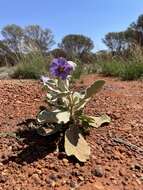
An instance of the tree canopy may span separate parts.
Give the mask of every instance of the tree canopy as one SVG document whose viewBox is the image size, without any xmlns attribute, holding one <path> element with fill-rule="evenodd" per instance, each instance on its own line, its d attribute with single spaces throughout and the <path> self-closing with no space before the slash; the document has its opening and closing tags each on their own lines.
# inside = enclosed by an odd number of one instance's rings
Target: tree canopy
<svg viewBox="0 0 143 190">
<path fill-rule="evenodd" d="M 54 38 L 52 33 L 51 30 L 47 29 L 43 29 L 38 25 L 30 25 L 28 26 L 24 29 L 24 37 L 26 45 L 31 48 L 33 47 L 34 48 L 41 51 L 43 53 L 44 53 L 48 52 L 54 43 L 53 37 Z"/>
<path fill-rule="evenodd" d="M 10 50 L 14 52 L 19 52 L 20 50 L 23 37 L 24 33 L 23 35 L 23 30 L 20 26 L 13 24 L 5 26 L 2 30 L 1 33 L 4 39 L 3 41 L 5 45 L 7 45 Z"/>
<path fill-rule="evenodd" d="M 106 34 L 103 40 L 103 41 L 105 44 L 111 51 L 112 52 L 120 53 L 121 52 L 128 49 L 129 48 L 135 43 L 142 47 L 143 47 L 143 15 L 140 15 L 137 20 L 136 22 L 131 23 L 129 27 L 124 31 L 118 32 L 110 32 Z"/>
<path fill-rule="evenodd" d="M 59 45 L 59 47 L 65 51 L 69 56 L 79 56 L 85 52 L 86 52 L 86 53 L 91 51 L 94 47 L 93 41 L 88 37 L 83 35 L 73 34 L 69 34 L 71 35 L 68 35 L 64 37 Z"/>
<path fill-rule="evenodd" d="M 38 25 L 30 25 L 24 28 L 14 24 L 10 25 L 8 25 L 3 28 L 1 32 L 1 33 L 3 37 L 3 43 L 8 46 L 9 49 L 13 52 L 20 53 L 18 52 L 30 51 L 34 51 L 39 50 L 43 53 L 44 53 L 48 52 L 54 43 L 53 37 L 54 38 L 52 33 L 51 30 L 47 29 L 48 28 L 44 29 L 42 28 Z"/>
</svg>

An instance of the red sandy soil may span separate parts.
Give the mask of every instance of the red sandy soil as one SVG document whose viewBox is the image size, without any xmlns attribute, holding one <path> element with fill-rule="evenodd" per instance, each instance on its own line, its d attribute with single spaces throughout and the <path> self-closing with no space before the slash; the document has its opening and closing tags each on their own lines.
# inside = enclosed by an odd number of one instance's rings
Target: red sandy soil
<svg viewBox="0 0 143 190">
<path fill-rule="evenodd" d="M 86 190 L 143 190 L 143 81 L 125 82 L 110 78 L 105 78 L 94 75 L 84 77 L 80 82 L 76 83 L 77 89 L 84 87 L 90 84 L 96 79 L 102 78 L 106 80 L 106 84 L 103 89 L 89 102 L 85 110 L 88 114 L 95 115 L 105 113 L 109 115 L 112 119 L 111 123 L 98 129 L 92 129 L 90 133 L 86 138 L 91 148 L 91 153 L 90 160 L 83 164 L 76 162 L 76 160 L 69 158 L 63 153 L 59 153 L 53 152 L 52 139 L 39 138 L 31 134 L 26 135 L 27 140 L 21 142 L 11 137 L 0 137 L 0 190 L 69 190 L 73 189 Z M 0 80 L 0 131 L 15 131 L 23 126 L 18 125 L 27 119 L 35 118 L 40 106 L 45 104 L 44 101 L 44 93 L 42 90 L 42 86 L 38 81 L 22 80 Z M 116 141 L 121 140 L 121 143 Z"/>
</svg>

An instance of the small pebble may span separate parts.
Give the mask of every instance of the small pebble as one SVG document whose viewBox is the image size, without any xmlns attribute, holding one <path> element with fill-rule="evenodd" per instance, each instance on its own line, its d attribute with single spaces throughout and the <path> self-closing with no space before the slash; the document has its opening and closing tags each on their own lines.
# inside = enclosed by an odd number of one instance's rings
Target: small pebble
<svg viewBox="0 0 143 190">
<path fill-rule="evenodd" d="M 5 183 L 7 180 L 8 179 L 7 176 L 4 175 L 0 175 L 0 183 Z"/>
<path fill-rule="evenodd" d="M 119 175 L 121 176 L 125 176 L 126 174 L 126 172 L 123 168 L 119 170 Z"/>
<path fill-rule="evenodd" d="M 35 183 L 39 184 L 41 181 L 38 174 L 34 174 L 30 177 L 32 177 L 35 182 Z"/>
<path fill-rule="evenodd" d="M 62 161 L 63 161 L 64 166 L 68 166 L 69 165 L 69 161 L 68 160 L 64 158 Z"/>
<path fill-rule="evenodd" d="M 49 176 L 49 180 L 50 179 L 54 181 L 57 181 L 58 179 L 58 177 L 56 175 L 52 174 Z"/>
<path fill-rule="evenodd" d="M 78 178 L 80 181 L 84 181 L 84 177 L 82 176 L 78 176 Z"/>
<path fill-rule="evenodd" d="M 98 177 L 102 177 L 104 175 L 104 171 L 102 167 L 99 165 L 97 165 L 91 172 L 92 174 Z"/>
<path fill-rule="evenodd" d="M 76 187 L 76 183 L 73 181 L 71 181 L 69 185 L 70 185 L 71 188 L 75 188 Z"/>
</svg>

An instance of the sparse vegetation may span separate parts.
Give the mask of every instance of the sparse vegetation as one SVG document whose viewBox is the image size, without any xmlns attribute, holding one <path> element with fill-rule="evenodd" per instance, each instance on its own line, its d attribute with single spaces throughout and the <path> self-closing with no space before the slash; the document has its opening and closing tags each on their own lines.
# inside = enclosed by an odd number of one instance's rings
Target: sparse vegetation
<svg viewBox="0 0 143 190">
<path fill-rule="evenodd" d="M 43 29 L 38 25 L 30 25 L 23 28 L 17 25 L 8 25 L 3 28 L 1 32 L 3 38 L 0 42 L 0 66 L 13 66 L 14 73 L 10 74 L 15 78 L 20 78 L 37 79 L 43 74 L 48 73 L 48 65 L 51 61 L 51 57 L 55 58 L 62 57 L 77 63 L 77 68 L 72 77 L 72 81 L 79 79 L 81 75 L 93 73 L 101 73 L 102 75 L 109 76 L 118 77 L 123 80 L 136 80 L 142 78 L 143 74 L 143 39 L 141 30 L 143 27 L 143 15 L 140 15 L 136 22 L 132 23 L 125 31 L 115 32 L 110 32 L 104 36 L 103 41 L 108 48 L 108 50 L 106 50 L 94 53 L 91 51 L 94 46 L 93 40 L 86 36 L 78 34 L 70 34 L 63 37 L 57 48 L 50 51 L 50 49 L 54 43 L 54 39 L 51 30 L 47 29 Z"/>
<path fill-rule="evenodd" d="M 103 58 L 105 59 L 100 59 L 97 62 L 99 66 L 100 68 L 101 66 L 100 73 L 101 73 L 105 76 L 109 76 L 118 77 L 123 80 L 136 80 L 142 77 L 143 75 L 143 51 L 141 47 L 137 45 L 131 47 L 128 53 L 128 57 L 118 56 L 111 57 L 109 56 Z"/>
<path fill-rule="evenodd" d="M 43 75 L 47 73 L 48 71 L 48 66 L 51 60 L 51 56 L 46 57 L 41 54 L 36 52 L 37 53 L 31 53 L 27 55 L 23 55 L 19 58 L 19 62 L 15 67 L 14 73 L 12 75 L 13 78 L 32 79 L 39 79 L 41 75 Z"/>
<path fill-rule="evenodd" d="M 136 21 L 130 24 L 131 20 L 143 6 L 143 1 L 138 2 L 124 1 L 81 1 L 30 1 L 21 1 L 1 1 L 1 23 L 0 36 L 0 102 L 1 106 L 0 113 L 0 190 L 69 190 L 98 190 L 143 190 L 143 84 L 143 14 L 138 17 Z M 7 23 L 13 20 L 14 23 Z"/>
</svg>

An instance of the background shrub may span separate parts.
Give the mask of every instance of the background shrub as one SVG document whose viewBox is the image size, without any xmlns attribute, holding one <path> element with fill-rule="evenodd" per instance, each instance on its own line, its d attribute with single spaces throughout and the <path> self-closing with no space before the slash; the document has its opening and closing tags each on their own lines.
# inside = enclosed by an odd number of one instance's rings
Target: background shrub
<svg viewBox="0 0 143 190">
<path fill-rule="evenodd" d="M 143 75 L 143 63 L 130 63 L 126 64 L 123 64 L 123 68 L 120 74 L 120 78 L 123 80 L 136 80 L 142 77 Z"/>
<path fill-rule="evenodd" d="M 100 68 L 99 71 L 105 76 L 109 76 L 118 77 L 123 80 L 136 80 L 142 77 L 143 75 L 143 52 L 142 48 L 136 45 L 135 46 L 130 48 L 129 50 L 128 57 L 120 56 L 109 56 L 103 59 L 100 56 L 100 59 L 97 59 L 97 63 Z"/>
<path fill-rule="evenodd" d="M 47 74 L 48 70 L 49 64 L 51 61 L 52 57 L 50 56 L 46 57 L 41 54 L 42 53 L 31 53 L 26 55 L 22 55 L 19 59 L 19 63 L 15 66 L 14 72 L 12 76 L 13 78 L 30 79 L 39 79 L 41 75 Z"/>
<path fill-rule="evenodd" d="M 81 63 L 80 59 L 75 58 L 71 60 L 77 64 L 77 65 L 75 70 L 72 75 L 72 81 L 79 79 L 80 79 L 80 78 L 83 73 L 84 68 L 82 62 Z"/>
</svg>

